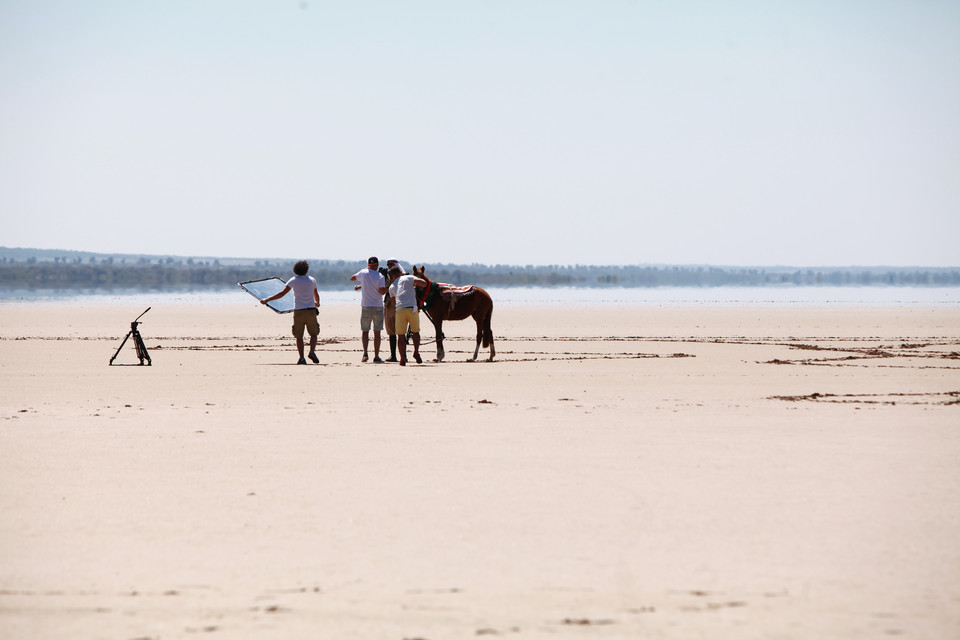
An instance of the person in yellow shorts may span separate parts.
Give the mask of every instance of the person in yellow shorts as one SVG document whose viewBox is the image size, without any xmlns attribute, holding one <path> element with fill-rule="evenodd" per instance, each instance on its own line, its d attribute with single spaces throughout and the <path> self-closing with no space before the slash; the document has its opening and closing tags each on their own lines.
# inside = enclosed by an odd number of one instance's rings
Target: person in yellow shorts
<svg viewBox="0 0 960 640">
<path fill-rule="evenodd" d="M 407 362 L 406 355 L 406 338 L 407 328 L 411 330 L 414 349 L 413 357 L 419 365 L 422 361 L 419 351 L 420 340 L 419 313 L 417 299 L 417 289 L 427 286 L 427 281 L 412 275 L 404 275 L 399 266 L 390 268 L 389 275 L 394 279 L 388 290 L 389 294 L 395 301 L 396 313 L 395 330 L 398 338 L 400 357 L 400 365 L 405 366 Z"/>
</svg>

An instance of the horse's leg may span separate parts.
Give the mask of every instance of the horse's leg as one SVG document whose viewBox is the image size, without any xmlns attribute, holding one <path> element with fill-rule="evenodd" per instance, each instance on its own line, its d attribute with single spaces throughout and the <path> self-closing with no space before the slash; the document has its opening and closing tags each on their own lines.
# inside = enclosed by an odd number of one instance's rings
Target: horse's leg
<svg viewBox="0 0 960 640">
<path fill-rule="evenodd" d="M 484 337 L 484 342 L 488 343 L 490 352 L 489 361 L 493 360 L 495 355 L 495 351 L 493 335 L 491 326 L 492 312 L 492 300 L 491 305 L 484 317 L 484 329 L 483 333 Z"/>
<path fill-rule="evenodd" d="M 477 327 L 476 342 L 475 351 L 473 357 L 470 361 L 477 361 L 479 349 L 482 341 L 483 333 L 483 322 L 482 317 L 475 317 Z"/>
<path fill-rule="evenodd" d="M 445 352 L 443 346 L 442 319 L 439 318 L 434 321 L 436 333 L 437 357 L 436 355 L 437 362 L 442 362 L 445 356 Z"/>
</svg>

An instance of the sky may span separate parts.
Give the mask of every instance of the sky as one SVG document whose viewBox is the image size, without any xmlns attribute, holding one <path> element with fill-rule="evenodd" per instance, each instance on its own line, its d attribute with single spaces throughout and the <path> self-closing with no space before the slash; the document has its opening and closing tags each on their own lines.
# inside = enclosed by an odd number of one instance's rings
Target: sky
<svg viewBox="0 0 960 640">
<path fill-rule="evenodd" d="M 188 256 L 299 257 L 363 262 L 371 254 L 427 263 L 548 265 L 674 264 L 832 266 L 959 266 L 960 248 L 960 3 L 955 0 L 490 0 L 384 1 L 350 0 L 0 0 L 0 246 Z"/>
</svg>

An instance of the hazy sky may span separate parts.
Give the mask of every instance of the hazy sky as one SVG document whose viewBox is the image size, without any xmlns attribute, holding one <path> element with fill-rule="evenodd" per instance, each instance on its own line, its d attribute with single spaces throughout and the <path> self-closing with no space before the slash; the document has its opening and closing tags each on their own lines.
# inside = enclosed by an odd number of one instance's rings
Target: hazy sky
<svg viewBox="0 0 960 640">
<path fill-rule="evenodd" d="M 0 246 L 234 257 L 304 257 L 363 260 L 371 253 L 421 262 L 537 264 L 700 263 L 723 265 L 960 265 L 960 3 L 955 0 L 562 1 L 484 0 L 393 1 L 338 0 L 0 0 Z"/>
</svg>

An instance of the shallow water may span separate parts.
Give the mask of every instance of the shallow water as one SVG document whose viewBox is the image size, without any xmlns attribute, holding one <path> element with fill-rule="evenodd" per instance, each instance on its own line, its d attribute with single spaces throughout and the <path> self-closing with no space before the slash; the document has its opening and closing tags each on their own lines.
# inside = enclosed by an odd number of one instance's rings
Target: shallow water
<svg viewBox="0 0 960 640">
<path fill-rule="evenodd" d="M 497 305 L 518 306 L 599 306 L 622 307 L 667 306 L 925 306 L 960 305 L 960 287 L 792 287 L 674 287 L 652 288 L 512 287 L 487 287 Z M 117 291 L 103 292 L 0 290 L 0 303 L 60 303 L 100 305 L 119 304 L 127 305 L 182 304 L 235 305 L 255 304 L 255 300 L 240 288 L 184 291 Z M 359 304 L 359 293 L 351 289 L 321 290 L 321 305 Z"/>
</svg>

